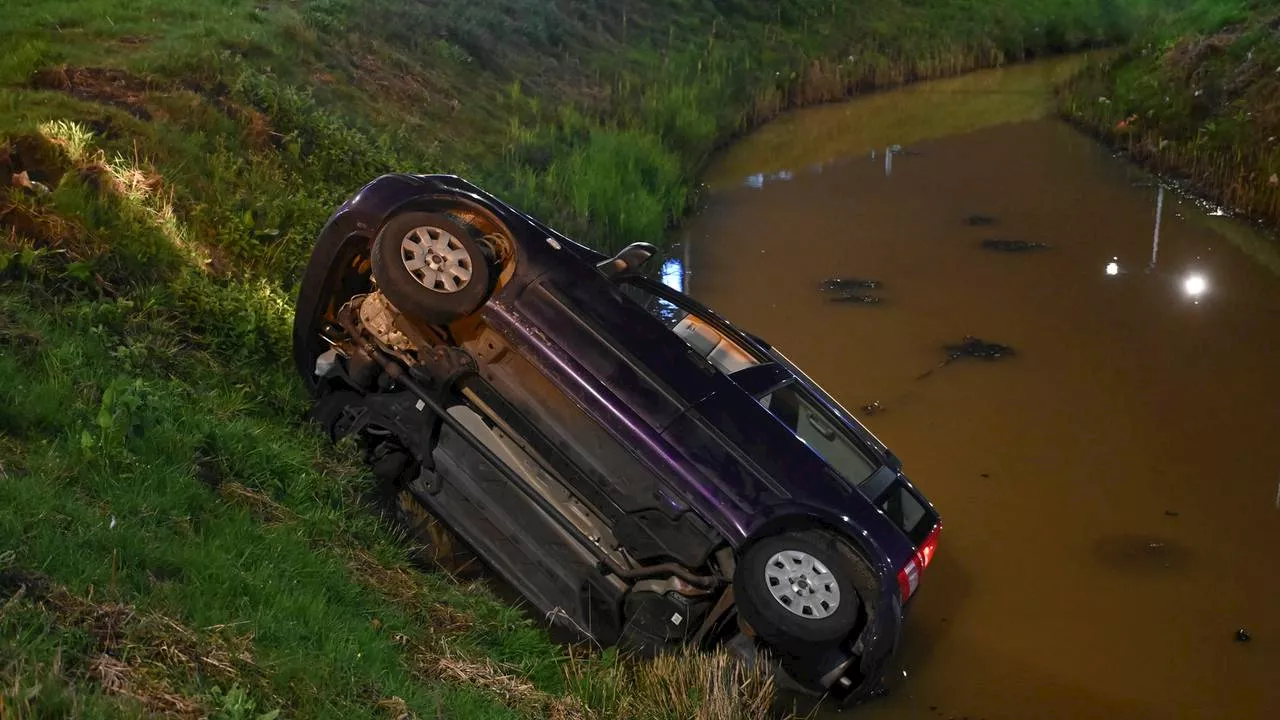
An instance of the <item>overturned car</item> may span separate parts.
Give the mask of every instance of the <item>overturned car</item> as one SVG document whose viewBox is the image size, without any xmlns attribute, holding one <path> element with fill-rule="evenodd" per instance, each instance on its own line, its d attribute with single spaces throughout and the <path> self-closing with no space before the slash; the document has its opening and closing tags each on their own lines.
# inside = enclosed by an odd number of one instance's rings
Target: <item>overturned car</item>
<svg viewBox="0 0 1280 720">
<path fill-rule="evenodd" d="M 900 460 L 778 350 L 639 271 L 655 248 L 635 243 L 611 258 L 578 244 L 457 176 L 387 175 L 374 180 L 343 205 L 323 228 L 303 279 L 294 326 L 295 363 L 315 401 L 313 414 L 335 439 L 356 435 L 378 474 L 408 493 L 552 621 L 603 644 L 647 654 L 680 645 L 727 645 L 747 655 L 766 647 L 787 677 L 808 690 L 852 702 L 876 693 L 898 641 L 906 607 L 933 556 L 942 524 L 934 508 L 902 473 Z"/>
</svg>

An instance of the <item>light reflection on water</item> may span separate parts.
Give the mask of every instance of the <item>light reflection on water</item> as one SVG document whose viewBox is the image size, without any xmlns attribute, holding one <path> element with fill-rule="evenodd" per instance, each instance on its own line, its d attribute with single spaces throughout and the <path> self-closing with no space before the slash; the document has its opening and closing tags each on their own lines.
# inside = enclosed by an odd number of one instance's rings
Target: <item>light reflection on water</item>
<svg viewBox="0 0 1280 720">
<path fill-rule="evenodd" d="M 663 264 L 661 270 L 661 282 L 665 285 L 675 290 L 682 292 L 684 291 L 684 271 L 682 259 L 677 258 L 669 258 Z"/>
</svg>

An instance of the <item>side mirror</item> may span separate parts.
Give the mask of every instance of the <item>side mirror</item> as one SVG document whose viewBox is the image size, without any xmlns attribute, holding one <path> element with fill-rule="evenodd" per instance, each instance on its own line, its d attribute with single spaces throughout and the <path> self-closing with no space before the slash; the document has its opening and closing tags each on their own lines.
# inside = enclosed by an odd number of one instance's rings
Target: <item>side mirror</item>
<svg viewBox="0 0 1280 720">
<path fill-rule="evenodd" d="M 607 277 L 613 277 L 635 271 L 652 257 L 657 251 L 654 245 L 648 243 L 638 242 L 627 246 L 621 250 L 612 258 L 602 261 L 596 265 L 597 269 Z"/>
</svg>

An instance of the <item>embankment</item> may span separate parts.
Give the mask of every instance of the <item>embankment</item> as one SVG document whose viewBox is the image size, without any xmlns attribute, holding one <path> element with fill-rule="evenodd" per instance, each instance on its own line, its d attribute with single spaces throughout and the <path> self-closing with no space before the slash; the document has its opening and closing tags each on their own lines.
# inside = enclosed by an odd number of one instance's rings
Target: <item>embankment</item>
<svg viewBox="0 0 1280 720">
<path fill-rule="evenodd" d="M 1230 210 L 1242 213 L 1273 229 L 1280 228 L 1280 90 L 1280 8 L 1273 3 L 1232 0 L 1200 0 L 1152 27 L 1112 62 L 1093 67 L 1063 88 L 1060 99 L 1064 116 L 1153 170 L 1186 184 L 1191 190 Z"/>
</svg>

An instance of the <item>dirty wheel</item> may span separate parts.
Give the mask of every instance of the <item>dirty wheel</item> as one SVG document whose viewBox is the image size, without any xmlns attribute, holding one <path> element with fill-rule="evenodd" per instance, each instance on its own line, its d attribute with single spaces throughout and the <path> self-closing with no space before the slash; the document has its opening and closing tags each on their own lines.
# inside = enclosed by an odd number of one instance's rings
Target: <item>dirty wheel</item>
<svg viewBox="0 0 1280 720">
<path fill-rule="evenodd" d="M 855 628 L 864 611 L 858 588 L 859 580 L 869 571 L 847 543 L 830 532 L 812 530 L 777 535 L 758 541 L 747 550 L 735 574 L 734 590 L 742 616 L 766 640 L 784 645 L 796 642 L 831 642 L 843 639 Z"/>
<path fill-rule="evenodd" d="M 488 258 L 466 228 L 442 214 L 412 211 L 394 215 L 384 226 L 373 245 L 371 262 L 373 275 L 383 293 L 401 311 L 429 323 L 449 324 L 477 310 L 483 303 L 490 289 L 490 270 Z"/>
</svg>

